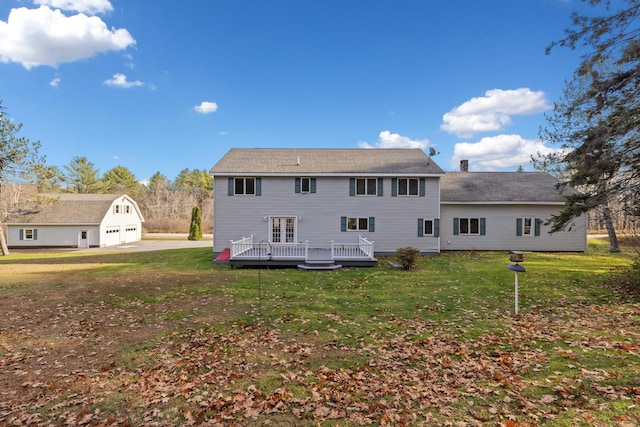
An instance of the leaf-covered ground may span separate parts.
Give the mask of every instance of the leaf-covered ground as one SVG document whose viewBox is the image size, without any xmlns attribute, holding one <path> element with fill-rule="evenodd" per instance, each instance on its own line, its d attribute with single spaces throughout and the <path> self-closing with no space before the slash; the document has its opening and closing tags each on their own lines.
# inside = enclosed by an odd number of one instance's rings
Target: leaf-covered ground
<svg viewBox="0 0 640 427">
<path fill-rule="evenodd" d="M 460 302 L 448 309 L 444 303 L 416 304 L 411 317 L 404 311 L 393 312 L 376 302 L 366 317 L 353 315 L 354 300 L 345 301 L 341 308 L 320 309 L 312 319 L 288 301 L 285 312 L 256 306 L 255 298 L 240 299 L 243 278 L 256 271 L 231 272 L 212 266 L 211 274 L 138 270 L 115 274 L 75 275 L 15 283 L 2 291 L 0 326 L 0 424 L 44 426 L 73 425 L 112 426 L 236 425 L 345 426 L 368 425 L 535 426 L 539 425 L 634 426 L 640 424 L 640 303 L 631 296 L 611 291 L 608 302 L 591 296 L 587 286 L 583 295 L 554 296 L 552 304 L 531 304 L 518 317 L 506 310 L 486 307 L 480 294 L 477 311 Z M 327 283 L 361 281 L 347 272 L 319 276 L 277 272 L 280 283 L 292 277 L 313 294 L 327 293 Z M 281 289 L 271 292 L 271 309 L 287 298 Z M 214 289 L 204 292 L 200 285 L 218 282 Z M 325 281 L 322 289 L 312 289 L 316 280 Z M 398 280 L 398 276 L 391 270 L 385 280 Z M 566 291 L 575 294 L 580 286 L 573 284 Z M 360 285 L 358 292 L 377 284 Z M 394 284 L 397 294 L 403 292 L 400 284 Z M 370 295 L 356 295 L 367 302 Z"/>
</svg>

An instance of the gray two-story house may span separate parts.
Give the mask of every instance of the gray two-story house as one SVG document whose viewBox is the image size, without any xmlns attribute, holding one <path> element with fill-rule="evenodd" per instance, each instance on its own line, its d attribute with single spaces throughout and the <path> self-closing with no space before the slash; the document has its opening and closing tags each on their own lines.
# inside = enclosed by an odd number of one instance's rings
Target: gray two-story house
<svg viewBox="0 0 640 427">
<path fill-rule="evenodd" d="M 583 251 L 586 246 L 586 226 L 581 222 L 571 231 L 550 235 L 543 222 L 562 207 L 564 198 L 554 187 L 555 179 L 547 174 L 531 173 L 512 178 L 515 173 L 502 174 L 457 172 L 447 175 L 422 149 L 231 149 L 211 170 L 214 180 L 214 254 L 217 259 L 237 264 L 273 264 L 308 265 L 317 262 L 326 265 L 374 265 L 376 255 L 393 255 L 399 247 L 415 247 L 423 254 L 436 254 L 443 250 L 482 250 L 499 249 L 522 250 Z"/>
</svg>

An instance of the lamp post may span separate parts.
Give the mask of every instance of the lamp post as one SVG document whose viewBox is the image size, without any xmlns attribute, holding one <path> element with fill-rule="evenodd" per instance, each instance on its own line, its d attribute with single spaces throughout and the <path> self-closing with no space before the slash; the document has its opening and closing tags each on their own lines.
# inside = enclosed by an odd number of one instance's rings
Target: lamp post
<svg viewBox="0 0 640 427">
<path fill-rule="evenodd" d="M 515 314 L 518 315 L 519 313 L 519 304 L 518 289 L 519 285 L 518 280 L 518 273 L 526 272 L 526 268 L 521 265 L 517 263 L 525 261 L 524 260 L 523 252 L 519 251 L 512 251 L 511 253 L 510 260 L 514 263 L 507 266 L 508 269 L 515 272 Z"/>
</svg>

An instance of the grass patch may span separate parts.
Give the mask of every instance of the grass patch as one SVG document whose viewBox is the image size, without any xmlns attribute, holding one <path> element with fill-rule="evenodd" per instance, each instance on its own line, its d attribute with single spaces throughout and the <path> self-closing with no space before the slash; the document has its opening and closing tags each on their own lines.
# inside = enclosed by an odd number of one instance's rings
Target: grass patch
<svg viewBox="0 0 640 427">
<path fill-rule="evenodd" d="M 0 390 L 0 423 L 26 424 L 34 415 L 50 422 L 141 424 L 151 421 L 167 425 L 236 421 L 244 425 L 354 425 L 383 424 L 406 425 L 437 424 L 452 420 L 467 424 L 514 425 L 578 425 L 638 423 L 640 399 L 640 303 L 629 294 L 622 294 L 602 283 L 634 261 L 628 252 L 608 254 L 605 243 L 590 240 L 587 254 L 525 253 L 526 273 L 520 274 L 520 316 L 514 316 L 514 278 L 506 252 L 453 252 L 419 259 L 415 271 L 395 270 L 383 258 L 376 268 L 351 268 L 319 273 L 287 269 L 234 269 L 212 264 L 210 248 L 117 254 L 20 254 L 0 259 L 4 282 L 0 287 Z"/>
</svg>

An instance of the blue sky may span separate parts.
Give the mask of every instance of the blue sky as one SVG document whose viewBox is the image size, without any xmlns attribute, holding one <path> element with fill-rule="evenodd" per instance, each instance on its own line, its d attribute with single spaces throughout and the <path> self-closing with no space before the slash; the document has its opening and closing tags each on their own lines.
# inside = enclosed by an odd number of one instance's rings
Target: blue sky
<svg viewBox="0 0 640 427">
<path fill-rule="evenodd" d="M 579 61 L 578 53 L 562 49 L 545 56 L 545 46 L 562 37 L 573 11 L 589 11 L 589 7 L 577 0 L 391 0 L 187 0 L 3 0 L 0 4 L 0 98 L 10 117 L 24 125 L 21 135 L 40 142 L 48 164 L 63 167 L 75 156 L 85 156 L 103 173 L 118 165 L 127 167 L 142 181 L 158 170 L 173 180 L 183 168 L 209 169 L 232 147 L 310 148 L 407 147 L 433 148 L 439 153 L 434 159 L 444 170 L 457 170 L 460 159 L 468 159 L 472 170 L 516 170 L 520 164 L 530 171 L 529 156 L 558 148 L 538 140 L 538 130 Z"/>
</svg>

